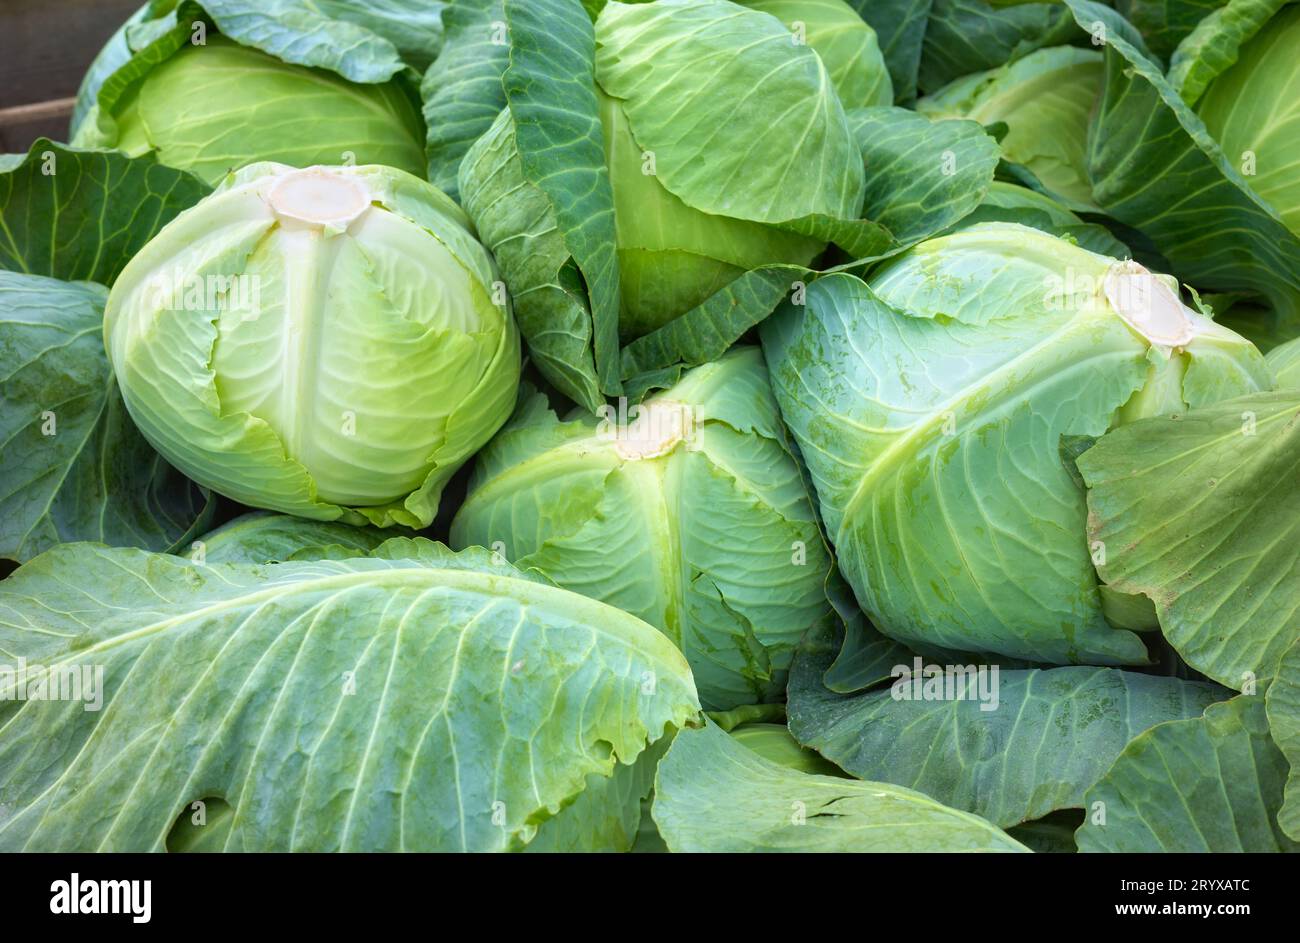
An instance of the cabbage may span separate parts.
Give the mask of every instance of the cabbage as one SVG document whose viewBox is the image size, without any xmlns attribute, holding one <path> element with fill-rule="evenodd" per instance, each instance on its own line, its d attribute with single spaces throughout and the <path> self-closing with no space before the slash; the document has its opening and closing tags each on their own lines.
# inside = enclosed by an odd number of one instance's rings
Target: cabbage
<svg viewBox="0 0 1300 943">
<path fill-rule="evenodd" d="M 560 585 L 621 607 L 663 630 L 686 653 L 705 707 L 719 710 L 780 698 L 795 646 L 808 626 L 833 615 L 823 586 L 832 565 L 773 400 L 759 350 L 739 348 L 716 363 L 699 367 L 625 417 L 579 415 L 561 422 L 539 393 L 525 399 L 515 417 L 481 454 L 466 499 L 451 526 L 452 546 L 490 546 L 519 567 L 537 570 Z"/>
<path fill-rule="evenodd" d="M 149 442 L 191 478 L 246 504 L 315 519 L 419 527 L 430 524 L 447 479 L 509 415 L 519 374 L 519 347 L 509 308 L 493 301 L 495 268 L 458 208 L 434 187 L 398 170 L 380 167 L 294 168 L 262 162 L 233 175 L 211 196 L 180 215 L 135 256 L 112 288 L 103 322 L 106 347 L 129 411 Z"/>
<path fill-rule="evenodd" d="M 374 30 L 393 31 L 379 10 L 367 16 L 334 5 L 297 11 L 281 7 L 250 15 L 231 0 L 206 0 L 205 9 L 227 27 L 222 31 L 203 19 L 189 20 L 174 12 L 155 17 L 144 8 L 105 46 L 80 90 L 73 126 L 74 145 L 115 148 L 133 156 L 153 152 L 163 164 L 190 171 L 214 185 L 228 172 L 258 161 L 274 161 L 300 167 L 322 164 L 384 164 L 421 176 L 426 175 L 425 130 L 416 93 L 416 76 L 390 40 Z M 404 50 L 415 62 L 432 56 L 439 33 L 422 21 Z"/>
<path fill-rule="evenodd" d="M 1172 285 L 1132 262 L 1117 262 L 1021 225 L 987 223 L 923 243 L 863 281 L 849 274 L 829 275 L 810 286 L 805 307 L 789 305 L 763 325 L 763 341 L 777 399 L 807 463 L 840 565 L 864 610 L 881 631 L 924 652 L 971 651 L 1047 663 L 1143 664 L 1149 656 L 1138 635 L 1109 625 L 1094 566 L 1099 549 L 1087 544 L 1084 490 L 1072 460 L 1092 439 L 1121 424 L 1271 387 L 1264 359 L 1249 342 L 1182 305 Z"/>
</svg>

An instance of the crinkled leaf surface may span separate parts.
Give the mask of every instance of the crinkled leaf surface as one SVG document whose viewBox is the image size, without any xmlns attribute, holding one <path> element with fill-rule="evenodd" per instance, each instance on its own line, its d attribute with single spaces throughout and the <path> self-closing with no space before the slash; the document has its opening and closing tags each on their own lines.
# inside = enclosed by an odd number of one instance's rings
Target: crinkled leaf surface
<svg viewBox="0 0 1300 943">
<path fill-rule="evenodd" d="M 110 76 L 129 61 L 133 55 L 129 40 L 130 31 L 138 24 L 148 19 L 150 14 L 150 3 L 145 3 L 125 22 L 118 28 L 97 54 L 87 70 L 79 87 L 76 102 L 70 124 L 68 140 L 75 138 L 81 125 L 96 102 L 100 88 Z"/>
<path fill-rule="evenodd" d="M 1287 760 L 1269 737 L 1264 695 L 1239 696 L 1208 708 L 1203 717 L 1165 723 L 1148 730 L 1127 746 L 1109 771 L 1085 796 L 1086 819 L 1075 836 L 1081 852 L 1295 852 L 1300 844 L 1284 835 L 1276 822 L 1287 774 Z"/>
<path fill-rule="evenodd" d="M 438 54 L 442 46 L 444 34 L 444 15 L 453 5 L 443 0 L 314 0 L 316 8 L 338 21 L 360 26 L 386 39 L 394 45 L 405 62 L 420 71 L 426 69 Z"/>
<path fill-rule="evenodd" d="M 1175 417 L 1157 417 L 1120 427 L 1079 458 L 1078 466 L 1088 485 L 1088 539 L 1104 543 L 1107 560 L 1097 568 L 1108 584 L 1124 593 L 1141 593 L 1153 600 L 1165 636 L 1191 667 L 1236 690 L 1254 679 L 1272 677 L 1279 659 L 1300 635 L 1300 391 L 1279 391 L 1236 398 Z"/>
<path fill-rule="evenodd" d="M 354 82 L 367 83 L 385 82 L 407 68 L 392 39 L 396 38 L 390 10 L 388 17 L 339 0 L 326 0 L 318 5 L 297 0 L 200 0 L 197 4 L 212 18 L 222 33 L 243 45 L 251 46 L 287 62 L 330 70 Z M 428 28 L 428 20 L 415 15 L 416 7 L 407 17 L 406 37 L 410 38 Z M 392 3 L 380 0 L 379 9 L 392 8 Z M 337 15 L 347 7 L 351 7 L 346 18 Z M 383 23 L 383 34 L 370 27 Z M 425 4 L 423 9 L 427 17 L 433 4 Z"/>
<path fill-rule="evenodd" d="M 651 793 L 657 767 L 671 741 L 670 736 L 664 736 L 645 749 L 631 765 L 619 763 L 611 775 L 591 774 L 587 777 L 586 786 L 576 799 L 556 816 L 543 822 L 536 836 L 524 849 L 529 852 L 631 851 L 644 825 L 654 828 L 649 811 L 644 804 Z"/>
<path fill-rule="evenodd" d="M 104 352 L 102 317 L 108 291 L 88 282 L 72 283 L 0 270 L 0 443 L 0 557 L 24 562 L 60 542 L 84 540 L 163 551 L 177 547 L 210 525 L 215 500 L 165 462 L 144 439 L 129 418 Z"/>
<path fill-rule="evenodd" d="M 680 730 L 659 768 L 655 785 L 653 819 L 669 849 L 676 852 L 811 852 L 1027 851 L 1020 844 L 980 817 L 948 808 L 923 794 L 895 786 L 806 773 L 770 762 L 710 723 L 702 728 Z"/>
<path fill-rule="evenodd" d="M 664 636 L 631 616 L 495 565 L 484 550 L 454 555 L 439 545 L 397 538 L 372 558 L 258 566 L 231 564 L 203 567 L 170 556 L 73 543 L 46 553 L 0 584 L 0 665 L 103 666 L 103 709 L 89 712 L 77 701 L 0 700 L 0 847 L 10 850 L 161 850 L 175 817 L 197 799 L 219 798 L 234 808 L 224 845 L 227 850 L 501 850 L 519 847 L 582 791 L 590 774 L 608 775 L 699 710 L 687 663 Z"/>
<path fill-rule="evenodd" d="M 1290 769 L 1285 789 L 1283 806 L 1278 813 L 1278 825 L 1292 839 L 1300 842 L 1300 640 L 1283 655 L 1276 677 L 1266 692 L 1266 712 L 1271 738 L 1286 758 Z"/>
<path fill-rule="evenodd" d="M 1163 721 L 1195 716 L 1228 693 L 1215 685 L 1104 668 L 1070 667 L 1045 670 L 999 670 L 996 683 L 987 664 L 986 682 L 956 675 L 952 695 L 942 689 L 931 699 L 896 699 L 890 687 L 846 697 L 826 689 L 822 677 L 835 647 L 814 634 L 798 650 L 789 685 L 789 727 L 798 740 L 860 779 L 894 783 L 919 790 L 941 802 L 980 815 L 1004 827 L 1040 818 L 1056 810 L 1081 807 L 1085 790 L 1099 779 L 1133 736 Z"/>
</svg>

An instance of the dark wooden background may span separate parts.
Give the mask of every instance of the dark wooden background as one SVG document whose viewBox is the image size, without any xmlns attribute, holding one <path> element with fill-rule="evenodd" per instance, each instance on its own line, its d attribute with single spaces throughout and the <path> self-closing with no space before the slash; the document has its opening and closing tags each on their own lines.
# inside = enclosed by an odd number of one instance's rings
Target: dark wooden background
<svg viewBox="0 0 1300 943">
<path fill-rule="evenodd" d="M 72 102 L 85 70 L 104 43 L 145 0 L 0 0 L 0 152 L 26 151 L 33 140 L 42 135 L 65 141 Z"/>
</svg>

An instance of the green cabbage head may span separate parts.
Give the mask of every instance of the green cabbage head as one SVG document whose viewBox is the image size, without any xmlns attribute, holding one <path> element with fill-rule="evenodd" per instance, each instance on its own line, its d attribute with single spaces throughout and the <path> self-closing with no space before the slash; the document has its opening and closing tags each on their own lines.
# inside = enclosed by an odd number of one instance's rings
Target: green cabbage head
<svg viewBox="0 0 1300 943">
<path fill-rule="evenodd" d="M 922 652 L 965 651 L 1050 663 L 1140 664 L 1148 657 L 1140 638 L 1124 628 L 1153 628 L 1150 603 L 1100 586 L 1094 566 L 1131 548 L 1088 544 L 1086 495 L 1074 459 L 1109 429 L 1140 418 L 1172 414 L 1272 386 L 1270 371 L 1254 345 L 1181 303 L 1176 282 L 1019 224 L 986 223 L 922 243 L 863 280 L 846 273 L 827 276 L 809 286 L 805 306 L 788 305 L 763 324 L 762 336 L 776 398 L 805 458 L 841 568 L 876 627 Z"/>
<path fill-rule="evenodd" d="M 105 343 L 128 409 L 146 438 L 177 467 L 196 481 L 246 504 L 321 520 L 421 527 L 431 523 L 446 479 L 507 419 L 515 399 L 520 367 L 518 337 L 490 256 L 477 241 L 460 209 L 436 188 L 397 169 L 373 166 L 296 169 L 262 162 L 232 175 L 216 192 L 176 218 L 134 257 L 112 288 L 105 316 Z"/>
<path fill-rule="evenodd" d="M 827 246 L 809 220 L 858 220 L 865 196 L 864 167 L 842 105 L 822 60 L 810 45 L 796 43 L 790 30 L 776 17 L 723 0 L 657 0 L 651 3 L 606 3 L 595 24 L 595 89 L 614 204 L 621 293 L 620 331 L 625 339 L 642 335 L 688 311 L 747 271 L 768 263 L 807 264 Z M 565 248 L 523 176 L 509 108 L 469 151 L 461 165 L 459 187 L 466 208 L 512 275 L 512 288 L 523 292 L 547 257 L 564 258 Z M 527 258 L 512 257 L 527 245 Z"/>
<path fill-rule="evenodd" d="M 199 46 L 186 42 L 173 53 L 147 68 L 143 57 L 134 61 L 126 71 L 139 73 L 124 91 L 101 97 L 77 130 L 73 144 L 114 148 L 135 156 L 155 151 L 162 164 L 191 171 L 213 185 L 229 172 L 258 161 L 274 161 L 298 167 L 348 163 L 389 165 L 424 177 L 424 126 L 415 101 L 401 82 L 355 83 L 332 71 L 289 63 L 215 33 Z"/>
<path fill-rule="evenodd" d="M 800 470 L 779 417 L 758 348 L 736 348 L 716 362 L 694 369 L 673 386 L 621 417 L 616 411 L 597 418 L 581 410 L 566 422 L 557 417 L 540 393 L 524 400 L 514 418 L 479 456 L 465 502 L 451 525 L 453 546 L 488 546 L 521 568 L 538 570 L 559 585 L 620 607 L 663 630 L 687 656 L 705 707 L 718 710 L 781 698 L 796 643 L 809 626 L 832 615 L 824 584 L 832 566 Z"/>
<path fill-rule="evenodd" d="M 1090 116 L 1101 89 L 1104 56 L 1100 51 L 1065 46 L 1041 49 L 998 68 L 960 78 L 917 103 L 917 111 L 932 118 L 967 118 L 985 125 L 1004 123 L 1007 129 L 1000 143 L 1006 159 L 1026 166 L 1044 185 L 1079 208 L 1092 208 L 1093 198 L 1087 167 L 1087 136 Z"/>
<path fill-rule="evenodd" d="M 1300 234 L 1300 168 L 1297 164 L 1297 154 L 1300 150 L 1300 69 L 1296 68 L 1300 49 L 1300 5 L 1294 4 L 1284 7 L 1238 49 L 1222 48 L 1218 59 L 1230 61 L 1234 52 L 1237 61 L 1211 81 L 1194 108 L 1233 165 L 1244 170 L 1243 177 L 1249 187 L 1275 209 L 1291 232 Z M 1226 27 L 1217 39 L 1227 45 L 1232 31 Z M 1201 50 L 1189 41 L 1186 57 Z M 1202 53 L 1208 59 L 1209 47 Z"/>
</svg>

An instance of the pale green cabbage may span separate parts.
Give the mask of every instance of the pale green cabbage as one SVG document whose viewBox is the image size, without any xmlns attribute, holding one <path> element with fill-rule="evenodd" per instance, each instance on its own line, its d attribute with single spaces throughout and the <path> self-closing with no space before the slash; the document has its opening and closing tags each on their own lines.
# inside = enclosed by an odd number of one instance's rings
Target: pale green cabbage
<svg viewBox="0 0 1300 943">
<path fill-rule="evenodd" d="M 1108 624 L 1094 565 L 1098 555 L 1121 551 L 1089 546 L 1084 488 L 1073 466 L 1075 455 L 1110 428 L 1142 417 L 1167 414 L 1270 387 L 1271 378 L 1259 352 L 1247 341 L 1183 305 L 1171 285 L 1131 262 L 1119 262 L 1020 225 L 988 223 L 923 243 L 864 281 L 847 274 L 828 276 L 810 286 L 806 306 L 788 306 L 763 325 L 763 340 L 777 398 L 808 466 L 842 570 L 877 628 L 921 650 L 977 651 L 1048 663 L 1141 664 L 1148 652 L 1137 636 Z"/>
<path fill-rule="evenodd" d="M 132 260 L 114 286 L 105 315 L 106 346 L 131 415 L 152 444 L 193 479 L 246 504 L 323 520 L 419 527 L 430 524 L 447 479 L 509 415 L 519 374 L 519 342 L 504 295 L 494 302 L 495 267 L 458 208 L 430 184 L 384 166 L 294 169 L 266 162 L 248 167 L 164 229 Z"/>
<path fill-rule="evenodd" d="M 465 503 L 451 525 L 453 546 L 489 546 L 520 567 L 538 570 L 560 585 L 621 607 L 663 630 L 687 654 L 705 707 L 719 709 L 780 698 L 795 645 L 808 626 L 832 616 L 824 585 L 831 564 L 756 348 L 743 348 L 687 374 L 677 385 L 655 396 L 627 422 L 615 414 L 599 419 L 583 413 L 562 422 L 539 394 L 525 400 L 513 420 L 480 455 Z"/>
<path fill-rule="evenodd" d="M 215 34 L 202 45 L 186 45 L 151 70 L 105 115 L 95 114 L 85 122 L 75 144 L 114 147 L 134 156 L 155 150 L 161 163 L 191 171 L 212 184 L 228 173 L 255 161 L 274 161 L 300 167 L 322 164 L 385 164 L 423 177 L 425 170 L 423 147 L 424 128 L 415 104 L 397 83 L 356 84 L 333 72 L 288 63 Z"/>
</svg>

